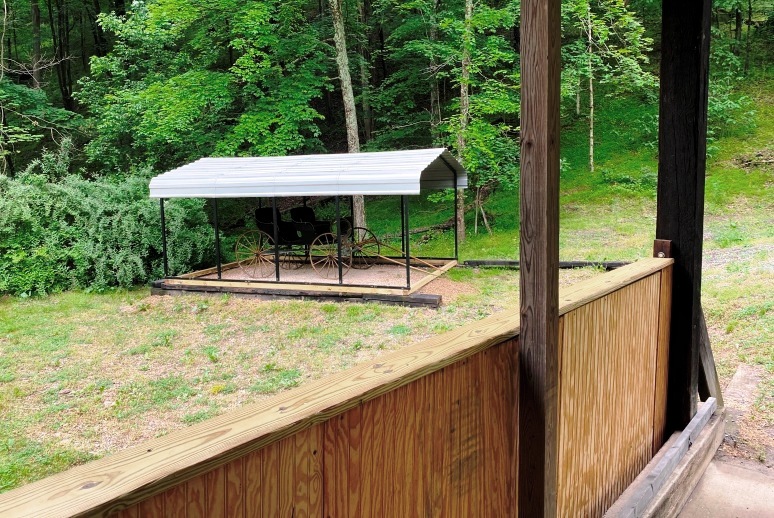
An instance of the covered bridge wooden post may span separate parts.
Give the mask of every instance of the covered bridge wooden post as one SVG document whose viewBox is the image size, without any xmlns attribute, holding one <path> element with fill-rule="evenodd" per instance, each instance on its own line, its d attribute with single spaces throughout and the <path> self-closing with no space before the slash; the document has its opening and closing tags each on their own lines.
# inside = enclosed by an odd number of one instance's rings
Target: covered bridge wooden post
<svg viewBox="0 0 774 518">
<path fill-rule="evenodd" d="M 558 265 L 559 142 L 560 70 L 560 0 L 522 0 L 521 7 L 521 133 L 520 240 L 520 284 L 519 435 L 518 510 L 520 516 L 557 516 L 558 404 Z"/>
<path fill-rule="evenodd" d="M 674 260 L 673 297 L 671 321 L 668 393 L 668 427 L 673 430 L 684 428 L 696 413 L 701 310 L 700 302 L 706 150 L 710 18 L 711 0 L 663 1 L 662 10 L 662 42 L 659 141 L 659 160 L 656 238 L 671 241 Z"/>
</svg>

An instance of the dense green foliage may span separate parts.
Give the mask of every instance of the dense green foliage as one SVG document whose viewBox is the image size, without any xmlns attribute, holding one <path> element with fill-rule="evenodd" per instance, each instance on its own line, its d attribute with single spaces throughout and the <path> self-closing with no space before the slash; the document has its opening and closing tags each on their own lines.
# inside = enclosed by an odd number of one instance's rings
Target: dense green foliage
<svg viewBox="0 0 774 518">
<path fill-rule="evenodd" d="M 43 293 L 73 288 L 100 289 L 114 285 L 128 286 L 149 281 L 163 273 L 158 201 L 148 198 L 148 172 L 126 177 L 91 181 L 72 175 L 52 179 L 50 174 L 29 172 L 12 179 L 0 175 L 0 291 L 21 294 Z M 211 259 L 214 237 L 203 209 L 204 200 L 182 200 L 167 203 L 166 211 L 169 240 L 169 267 L 172 272 L 180 272 Z M 57 162 L 44 154 L 44 161 Z M 44 165 L 38 168 L 46 172 L 51 171 Z"/>
<path fill-rule="evenodd" d="M 5 14 L 0 49 L 0 168 L 3 198 L 0 202 L 0 292 L 46 292 L 73 286 L 103 286 L 143 282 L 159 272 L 158 210 L 146 197 L 148 176 L 206 156 L 274 155 L 337 152 L 347 149 L 341 83 L 334 59 L 333 26 L 327 2 L 265 0 L 248 2 L 233 0 L 2 0 Z M 520 25 L 518 0 L 377 0 L 341 0 L 361 144 L 363 150 L 401 149 L 444 145 L 454 150 L 468 170 L 478 211 L 484 198 L 518 184 L 520 105 Z M 626 143 L 654 156 L 657 133 L 657 75 L 660 3 L 650 0 L 562 0 L 562 123 L 566 129 L 585 128 L 585 160 L 575 151 L 562 151 L 563 173 L 640 192 L 652 188 L 654 169 L 630 171 L 622 160 L 595 173 L 593 161 L 605 161 L 611 137 L 602 127 L 606 115 L 593 107 L 633 98 L 642 108 L 618 130 L 638 141 Z M 774 44 L 774 7 L 770 1 L 721 0 L 714 7 L 709 133 L 714 140 L 734 125 L 753 120 L 749 99 L 737 93 L 739 83 L 770 72 L 770 51 Z M 201 202 L 186 202 L 192 214 L 174 214 L 183 204 L 170 204 L 171 222 L 202 238 L 171 248 L 173 269 L 188 269 L 205 260 L 210 239 Z"/>
</svg>

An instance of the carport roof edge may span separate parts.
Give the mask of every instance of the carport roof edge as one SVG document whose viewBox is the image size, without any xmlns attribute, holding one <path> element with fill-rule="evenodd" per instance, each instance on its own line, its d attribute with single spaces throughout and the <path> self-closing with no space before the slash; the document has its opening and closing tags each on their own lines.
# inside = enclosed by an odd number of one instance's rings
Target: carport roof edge
<svg viewBox="0 0 774 518">
<path fill-rule="evenodd" d="M 421 189 L 441 189 L 454 187 L 456 174 L 456 187 L 467 188 L 467 174 L 459 162 L 444 148 L 416 150 L 270 157 L 203 158 L 152 178 L 150 182 L 150 198 L 226 198 L 351 195 L 399 195 L 418 194 Z"/>
</svg>

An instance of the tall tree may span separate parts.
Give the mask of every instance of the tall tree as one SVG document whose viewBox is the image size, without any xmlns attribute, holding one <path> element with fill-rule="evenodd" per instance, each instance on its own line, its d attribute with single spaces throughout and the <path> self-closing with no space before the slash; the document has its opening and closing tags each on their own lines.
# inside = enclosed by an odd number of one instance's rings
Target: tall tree
<svg viewBox="0 0 774 518">
<path fill-rule="evenodd" d="M 49 23 L 54 52 L 54 65 L 63 106 L 66 110 L 75 111 L 76 105 L 73 95 L 73 86 L 74 82 L 72 70 L 71 58 L 70 37 L 74 23 L 70 15 L 69 3 L 65 0 L 46 0 Z"/>
<path fill-rule="evenodd" d="M 39 0 L 30 0 L 32 35 L 32 49 L 31 64 L 32 68 L 33 84 L 34 88 L 40 88 L 42 79 L 42 67 L 41 44 L 41 18 L 40 13 Z"/>
<path fill-rule="evenodd" d="M 369 46 L 370 41 L 369 34 L 370 0 L 358 0 L 358 6 L 361 25 L 366 33 L 361 36 L 359 61 L 360 82 L 361 90 L 361 99 L 364 143 L 366 144 L 372 139 L 373 123 L 373 115 L 370 102 L 371 88 L 371 82 L 369 66 L 369 59 L 371 54 Z"/>
<path fill-rule="evenodd" d="M 0 173 L 4 174 L 8 171 L 13 172 L 13 163 L 8 149 L 10 142 L 10 133 L 8 127 L 6 108 L 4 103 L 0 103 L 0 159 L 2 159 L 2 164 L 0 168 Z M 2 25 L 0 28 L 0 86 L 4 82 L 6 70 L 6 33 L 10 17 L 9 8 L 7 0 L 2 0 Z"/>
<path fill-rule="evenodd" d="M 473 42 L 473 0 L 465 0 L 464 21 L 462 36 L 462 42 L 460 76 L 460 94 L 459 98 L 460 112 L 459 116 L 460 120 L 457 138 L 457 152 L 461 161 L 466 152 L 466 135 L 470 121 L 470 79 L 471 57 Z M 457 196 L 457 205 L 455 209 L 455 214 L 457 225 L 457 240 L 464 243 L 466 234 L 464 213 L 465 205 L 464 191 L 460 190 Z M 478 218 L 479 196 L 476 196 L 476 222 Z"/>
<path fill-rule="evenodd" d="M 564 68 L 562 93 L 575 99 L 577 111 L 579 110 L 580 88 L 584 77 L 588 83 L 589 117 L 589 169 L 594 172 L 595 123 L 595 83 L 608 85 L 612 94 L 639 92 L 655 93 L 656 78 L 643 66 L 648 62 L 647 54 L 653 41 L 644 35 L 644 28 L 633 12 L 629 10 L 625 0 L 570 0 L 562 4 L 562 14 L 564 31 L 573 35 L 563 47 Z"/>
<path fill-rule="evenodd" d="M 357 112 L 349 66 L 349 61 L 347 50 L 345 25 L 341 5 L 341 0 L 329 0 L 334 31 L 334 39 L 336 54 L 336 61 L 342 93 L 344 108 L 348 150 L 349 153 L 360 153 L 360 148 Z M 356 227 L 366 227 L 364 200 L 362 195 L 353 196 L 353 222 Z"/>
</svg>

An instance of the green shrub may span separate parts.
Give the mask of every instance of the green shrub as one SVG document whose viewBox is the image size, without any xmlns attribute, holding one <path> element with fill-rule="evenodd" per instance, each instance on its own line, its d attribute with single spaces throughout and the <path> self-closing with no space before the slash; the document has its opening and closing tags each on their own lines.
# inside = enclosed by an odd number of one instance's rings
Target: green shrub
<svg viewBox="0 0 774 518">
<path fill-rule="evenodd" d="M 56 182 L 50 182 L 47 175 L 26 173 L 15 179 L 0 176 L 0 293 L 25 294 L 40 294 L 74 288 L 83 288 L 99 290 L 112 286 L 130 286 L 160 277 L 163 273 L 159 202 L 148 197 L 149 172 L 145 172 L 133 177 L 92 181 L 69 175 Z M 170 274 L 180 273 L 212 260 L 214 236 L 203 209 L 204 200 L 171 200 L 165 204 L 166 213 Z"/>
</svg>

